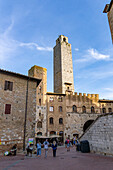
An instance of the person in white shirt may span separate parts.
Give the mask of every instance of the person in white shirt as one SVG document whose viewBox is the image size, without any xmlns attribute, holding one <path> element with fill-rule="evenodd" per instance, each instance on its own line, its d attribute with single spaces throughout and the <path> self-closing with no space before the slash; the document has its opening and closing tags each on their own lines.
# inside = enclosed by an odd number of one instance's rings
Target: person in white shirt
<svg viewBox="0 0 113 170">
<path fill-rule="evenodd" d="M 46 141 L 44 141 L 43 145 L 44 143 L 45 155 L 45 159 L 47 156 L 48 149 L 49 143 L 47 139 L 46 138 Z"/>
</svg>

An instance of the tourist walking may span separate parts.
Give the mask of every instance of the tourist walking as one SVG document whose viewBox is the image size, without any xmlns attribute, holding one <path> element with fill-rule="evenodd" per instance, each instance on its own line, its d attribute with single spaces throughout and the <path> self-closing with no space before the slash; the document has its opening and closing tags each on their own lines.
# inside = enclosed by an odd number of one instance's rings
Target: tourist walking
<svg viewBox="0 0 113 170">
<path fill-rule="evenodd" d="M 57 145 L 56 141 L 53 141 L 52 147 L 53 151 L 53 157 L 57 157 L 56 156 Z"/>
<path fill-rule="evenodd" d="M 74 137 L 73 140 L 73 145 L 76 146 L 76 137 Z"/>
<path fill-rule="evenodd" d="M 46 138 L 46 141 L 44 141 L 43 145 L 44 143 L 45 155 L 45 159 L 47 156 L 48 149 L 49 143 L 47 139 Z"/>
<path fill-rule="evenodd" d="M 38 139 L 37 146 L 37 156 L 41 156 L 41 144 L 39 140 Z"/>
<path fill-rule="evenodd" d="M 70 139 L 68 137 L 67 142 L 67 151 L 70 151 Z"/>
</svg>

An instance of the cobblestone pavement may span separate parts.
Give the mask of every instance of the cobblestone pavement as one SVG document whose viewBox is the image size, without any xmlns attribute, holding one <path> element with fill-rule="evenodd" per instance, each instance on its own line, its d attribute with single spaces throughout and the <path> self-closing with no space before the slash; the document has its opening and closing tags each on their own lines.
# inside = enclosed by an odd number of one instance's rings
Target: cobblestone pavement
<svg viewBox="0 0 113 170">
<path fill-rule="evenodd" d="M 57 156 L 56 158 L 52 157 L 52 151 L 53 150 L 49 149 L 47 158 L 44 158 L 44 151 L 43 149 L 41 157 L 36 157 L 38 156 L 34 155 L 31 157 L 27 157 L 23 155 L 20 155 L 20 154 L 14 157 L 13 156 L 1 157 L 0 158 L 0 170 L 68 170 L 66 169 L 73 170 L 113 170 L 113 157 L 104 156 L 88 153 L 86 153 L 76 152 L 75 148 L 71 148 L 71 152 L 67 152 L 65 148 L 58 148 L 57 151 Z"/>
</svg>

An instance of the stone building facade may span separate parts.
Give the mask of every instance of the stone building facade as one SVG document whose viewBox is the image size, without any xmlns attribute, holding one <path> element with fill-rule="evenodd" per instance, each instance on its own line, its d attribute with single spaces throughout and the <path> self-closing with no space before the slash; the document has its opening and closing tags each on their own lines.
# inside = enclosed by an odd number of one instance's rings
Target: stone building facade
<svg viewBox="0 0 113 170">
<path fill-rule="evenodd" d="M 26 142 L 28 142 L 28 138 L 34 138 L 35 140 L 35 126 L 36 106 L 36 89 L 41 80 L 34 78 L 15 73 L 3 70 L 0 69 L 0 150 L 6 150 L 16 143 L 18 144 L 18 148 L 23 149 L 21 148 L 25 149 Z"/>
<path fill-rule="evenodd" d="M 47 128 L 48 136 L 55 135 L 60 135 L 62 137 L 62 141 L 64 138 L 64 133 L 66 122 L 65 123 L 66 119 L 66 96 L 65 94 L 51 93 L 47 93 Z"/>
<path fill-rule="evenodd" d="M 113 0 L 111 0 L 110 4 L 106 4 L 105 8 L 103 12 L 106 13 L 107 13 L 109 25 L 111 33 L 112 42 L 113 44 Z"/>
</svg>

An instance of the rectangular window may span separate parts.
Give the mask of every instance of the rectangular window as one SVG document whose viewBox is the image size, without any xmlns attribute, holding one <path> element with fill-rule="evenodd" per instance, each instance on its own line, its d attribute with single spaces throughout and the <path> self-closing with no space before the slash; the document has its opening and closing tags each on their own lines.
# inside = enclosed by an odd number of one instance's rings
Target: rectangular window
<svg viewBox="0 0 113 170">
<path fill-rule="evenodd" d="M 54 108 L 53 106 L 50 106 L 49 109 L 50 112 L 53 112 Z"/>
<path fill-rule="evenodd" d="M 10 114 L 11 112 L 11 104 L 6 104 L 5 107 L 5 114 Z"/>
<path fill-rule="evenodd" d="M 5 81 L 4 91 L 5 90 L 7 90 L 12 91 L 13 89 L 13 82 L 7 81 Z"/>
</svg>

